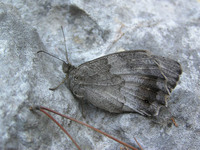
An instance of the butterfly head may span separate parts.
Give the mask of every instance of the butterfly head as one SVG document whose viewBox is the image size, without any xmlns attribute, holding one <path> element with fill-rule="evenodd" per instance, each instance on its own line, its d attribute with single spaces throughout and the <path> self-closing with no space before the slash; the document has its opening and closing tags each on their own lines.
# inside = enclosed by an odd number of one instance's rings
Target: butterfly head
<svg viewBox="0 0 200 150">
<path fill-rule="evenodd" d="M 63 62 L 62 68 L 64 73 L 66 73 L 68 75 L 70 71 L 74 69 L 75 67 L 69 63 Z"/>
</svg>

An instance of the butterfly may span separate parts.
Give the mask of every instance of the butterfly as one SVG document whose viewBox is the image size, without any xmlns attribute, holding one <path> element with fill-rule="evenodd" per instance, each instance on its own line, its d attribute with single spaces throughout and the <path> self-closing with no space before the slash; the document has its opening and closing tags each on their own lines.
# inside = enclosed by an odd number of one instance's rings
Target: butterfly
<svg viewBox="0 0 200 150">
<path fill-rule="evenodd" d="M 131 50 L 129 51 L 119 52 L 107 55 L 84 63 L 76 67 L 69 63 L 63 62 L 63 70 L 65 74 L 66 72 L 67 85 L 70 90 L 76 98 L 82 101 L 86 101 L 101 109 L 108 111 L 112 113 L 120 113 L 135 112 L 147 116 L 155 116 L 159 114 L 160 107 L 167 106 L 168 99 L 172 91 L 175 87 L 179 79 L 182 72 L 181 65 L 177 61 L 167 58 L 159 56 L 152 55 L 149 51 L 145 50 Z"/>
</svg>

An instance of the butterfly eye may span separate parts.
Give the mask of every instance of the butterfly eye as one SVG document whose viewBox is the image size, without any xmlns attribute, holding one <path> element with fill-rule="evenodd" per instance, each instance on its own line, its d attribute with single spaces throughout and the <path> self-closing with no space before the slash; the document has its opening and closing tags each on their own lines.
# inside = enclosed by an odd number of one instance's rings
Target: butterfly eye
<svg viewBox="0 0 200 150">
<path fill-rule="evenodd" d="M 149 104 L 149 101 L 147 100 L 145 100 L 145 103 Z"/>
</svg>

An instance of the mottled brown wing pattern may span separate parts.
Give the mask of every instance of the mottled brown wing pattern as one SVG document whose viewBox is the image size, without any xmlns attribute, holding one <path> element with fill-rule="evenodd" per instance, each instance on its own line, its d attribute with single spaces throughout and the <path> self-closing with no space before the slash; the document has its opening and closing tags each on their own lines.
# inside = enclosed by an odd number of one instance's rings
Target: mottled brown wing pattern
<svg viewBox="0 0 200 150">
<path fill-rule="evenodd" d="M 181 67 L 176 61 L 169 59 L 152 55 L 148 51 L 142 50 L 136 50 L 134 51 L 128 51 L 111 54 L 85 63 L 81 65 L 75 70 L 74 70 L 69 74 L 70 82 L 70 88 L 76 97 L 87 100 L 95 106 L 108 111 L 116 113 L 129 112 L 137 112 L 143 115 L 157 115 L 161 106 L 167 105 L 167 98 L 174 87 L 175 87 L 181 73 Z"/>
</svg>

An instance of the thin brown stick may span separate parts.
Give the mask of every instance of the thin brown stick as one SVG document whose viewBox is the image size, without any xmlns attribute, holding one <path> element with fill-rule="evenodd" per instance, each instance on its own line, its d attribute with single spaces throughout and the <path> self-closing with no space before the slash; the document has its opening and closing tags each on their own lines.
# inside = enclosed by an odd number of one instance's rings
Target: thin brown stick
<svg viewBox="0 0 200 150">
<path fill-rule="evenodd" d="M 142 150 L 143 150 L 143 149 L 135 137 L 134 138 L 134 139 L 140 148 Z"/>
<path fill-rule="evenodd" d="M 171 119 L 173 123 L 177 128 L 178 126 L 178 125 L 175 120 L 174 117 L 171 117 Z"/>
<path fill-rule="evenodd" d="M 61 116 L 65 118 L 69 119 L 73 121 L 83 125 L 87 127 L 92 129 L 93 130 L 102 134 L 108 137 L 109 138 L 110 138 L 119 143 L 133 150 L 139 150 L 130 145 L 117 139 L 106 133 L 98 129 L 94 128 L 94 127 L 87 124 L 83 122 L 77 120 L 73 118 L 66 115 L 61 114 L 55 111 L 45 107 L 42 107 L 41 105 L 40 110 L 42 110 L 43 109 L 51 112 Z"/>
<path fill-rule="evenodd" d="M 75 141 L 71 136 L 59 123 L 49 114 L 41 108 L 38 109 L 46 115 L 58 125 L 67 135 L 72 141 L 74 143 L 78 150 L 82 150 L 81 149 Z"/>
</svg>

